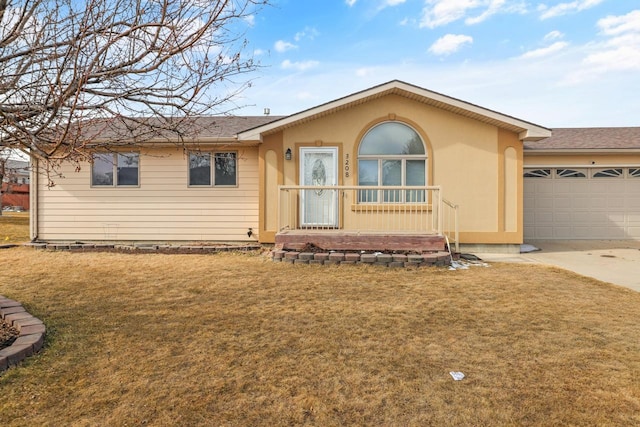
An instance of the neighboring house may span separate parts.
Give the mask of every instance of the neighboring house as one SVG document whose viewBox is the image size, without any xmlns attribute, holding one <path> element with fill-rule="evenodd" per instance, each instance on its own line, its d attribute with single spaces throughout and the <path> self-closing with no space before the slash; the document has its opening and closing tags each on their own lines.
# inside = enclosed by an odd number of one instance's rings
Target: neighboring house
<svg viewBox="0 0 640 427">
<path fill-rule="evenodd" d="M 30 173 L 29 162 L 17 160 L 7 159 L 4 165 L 4 175 L 1 190 L 2 197 L 1 204 L 4 209 L 11 207 L 20 208 L 25 210 L 29 210 L 29 191 Z"/>
<path fill-rule="evenodd" d="M 66 166 L 52 188 L 34 172 L 31 236 L 41 240 L 106 241 L 251 241 L 297 245 L 308 243 L 327 248 L 393 249 L 426 247 L 422 237 L 447 235 L 451 240 L 467 245 L 516 246 L 522 243 L 530 226 L 531 187 L 523 169 L 545 169 L 535 162 L 564 166 L 555 153 L 530 158 L 528 154 L 554 138 L 550 129 L 399 81 L 392 81 L 286 117 L 199 117 L 191 120 L 206 130 L 186 142 L 186 148 L 169 143 L 165 135 L 132 150 L 96 154 L 93 165 Z M 610 160 L 640 167 L 640 159 L 628 159 L 623 154 Z"/>
</svg>

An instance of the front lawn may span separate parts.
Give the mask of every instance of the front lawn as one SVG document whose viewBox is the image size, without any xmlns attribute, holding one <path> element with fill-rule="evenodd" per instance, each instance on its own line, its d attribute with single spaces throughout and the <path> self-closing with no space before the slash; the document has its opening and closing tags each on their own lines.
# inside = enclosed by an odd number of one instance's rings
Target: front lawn
<svg viewBox="0 0 640 427">
<path fill-rule="evenodd" d="M 30 240 L 29 231 L 29 212 L 10 212 L 4 211 L 0 217 L 0 245 L 4 244 L 8 244 L 28 242 Z"/>
<path fill-rule="evenodd" d="M 640 294 L 553 268 L 532 265 L 500 264 L 460 271 L 431 268 L 411 270 L 361 266 L 304 266 L 275 263 L 260 254 L 179 255 L 51 252 L 18 247 L 1 252 L 0 294 L 21 301 L 30 313 L 46 322 L 48 333 L 45 351 L 0 376 L 0 426 L 48 425 L 261 426 L 318 425 L 415 426 L 436 425 L 639 425 L 640 417 Z M 454 381 L 448 372 L 461 370 L 467 377 L 461 381 Z"/>
</svg>

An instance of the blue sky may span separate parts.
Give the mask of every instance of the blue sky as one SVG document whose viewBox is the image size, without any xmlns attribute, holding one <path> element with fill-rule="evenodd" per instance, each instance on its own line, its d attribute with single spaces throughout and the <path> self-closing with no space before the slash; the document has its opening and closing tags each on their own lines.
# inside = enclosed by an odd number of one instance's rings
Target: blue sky
<svg viewBox="0 0 640 427">
<path fill-rule="evenodd" d="M 272 0 L 273 5 L 251 17 L 246 35 L 250 50 L 263 67 L 255 76 L 254 84 L 237 103 L 249 106 L 240 110 L 238 114 L 261 114 L 267 106 L 273 115 L 291 114 L 390 80 L 397 79 L 548 127 L 640 126 L 640 0 Z"/>
</svg>

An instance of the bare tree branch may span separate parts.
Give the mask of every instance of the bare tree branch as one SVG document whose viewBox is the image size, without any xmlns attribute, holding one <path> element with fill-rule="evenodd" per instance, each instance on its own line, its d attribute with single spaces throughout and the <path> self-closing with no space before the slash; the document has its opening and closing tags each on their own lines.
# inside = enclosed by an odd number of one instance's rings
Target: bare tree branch
<svg viewBox="0 0 640 427">
<path fill-rule="evenodd" d="M 49 161 L 76 160 L 88 156 L 87 148 L 98 148 L 96 128 L 108 132 L 111 144 L 136 144 L 161 132 L 165 136 L 173 132 L 178 139 L 183 132 L 181 122 L 191 116 L 223 114 L 230 110 L 229 103 L 238 92 L 250 85 L 245 75 L 258 67 L 253 59 L 242 54 L 247 44 L 242 37 L 247 18 L 267 4 L 269 0 L 88 0 L 84 2 L 73 0 L 0 0 L 0 147 L 22 150 Z"/>
</svg>

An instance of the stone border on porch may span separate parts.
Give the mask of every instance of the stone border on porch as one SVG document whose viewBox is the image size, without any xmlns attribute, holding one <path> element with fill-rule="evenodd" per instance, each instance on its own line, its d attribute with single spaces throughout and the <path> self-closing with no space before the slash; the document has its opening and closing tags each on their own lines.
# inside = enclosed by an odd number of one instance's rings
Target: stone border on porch
<svg viewBox="0 0 640 427">
<path fill-rule="evenodd" d="M 276 262 L 287 262 L 293 264 L 330 265 L 345 265 L 360 264 L 399 268 L 407 268 L 429 266 L 447 266 L 451 264 L 451 254 L 447 252 L 438 252 L 419 254 L 366 253 L 334 252 L 302 252 L 282 250 L 274 250 L 272 253 L 272 260 Z"/>
<path fill-rule="evenodd" d="M 18 338 L 9 346 L 0 351 L 0 372 L 17 365 L 25 359 L 40 351 L 44 345 L 44 340 L 46 329 L 44 323 L 27 312 L 22 305 L 18 302 L 0 295 L 0 317 L 7 323 L 16 328 L 19 332 Z"/>
</svg>

